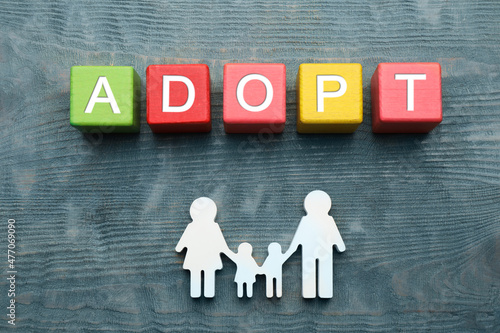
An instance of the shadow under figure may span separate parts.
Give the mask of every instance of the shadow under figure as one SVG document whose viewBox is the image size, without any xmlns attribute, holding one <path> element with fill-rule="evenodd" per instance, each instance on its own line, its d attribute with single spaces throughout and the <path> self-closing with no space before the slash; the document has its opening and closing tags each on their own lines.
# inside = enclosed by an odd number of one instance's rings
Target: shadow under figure
<svg viewBox="0 0 500 333">
<path fill-rule="evenodd" d="M 190 271 L 191 279 L 190 283 L 191 297 L 196 298 L 201 297 L 201 273 L 204 272 L 204 296 L 208 298 L 213 298 L 215 294 L 215 272 L 223 267 L 220 255 L 224 253 L 230 258 L 234 255 L 227 245 L 219 225 L 215 221 L 217 210 L 215 202 L 209 198 L 202 197 L 195 200 L 192 204 L 190 210 L 190 214 L 193 221 L 189 223 L 184 232 L 175 249 L 178 253 L 187 248 L 183 268 Z"/>
</svg>

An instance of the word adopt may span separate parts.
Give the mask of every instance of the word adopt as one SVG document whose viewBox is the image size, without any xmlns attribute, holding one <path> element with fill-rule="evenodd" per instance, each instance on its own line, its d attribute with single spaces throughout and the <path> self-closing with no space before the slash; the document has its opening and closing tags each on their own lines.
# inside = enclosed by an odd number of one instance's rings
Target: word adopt
<svg viewBox="0 0 500 333">
<path fill-rule="evenodd" d="M 430 131 L 442 121 L 441 67 L 439 63 L 380 63 L 371 78 L 372 130 L 377 133 L 425 133 Z M 141 78 L 131 66 L 75 66 L 71 68 L 70 123 L 83 132 L 117 133 L 122 132 L 140 132 L 140 108 Z M 301 133 L 353 133 L 363 121 L 362 68 L 360 64 L 300 64 L 297 76 L 297 131 Z M 223 120 L 226 133 L 279 133 L 283 131 L 286 119 L 286 68 L 284 64 L 241 64 L 229 63 L 224 66 L 223 81 Z M 146 72 L 147 122 L 154 133 L 194 132 L 209 132 L 211 128 L 210 79 L 208 66 L 204 64 L 149 65 Z"/>
</svg>

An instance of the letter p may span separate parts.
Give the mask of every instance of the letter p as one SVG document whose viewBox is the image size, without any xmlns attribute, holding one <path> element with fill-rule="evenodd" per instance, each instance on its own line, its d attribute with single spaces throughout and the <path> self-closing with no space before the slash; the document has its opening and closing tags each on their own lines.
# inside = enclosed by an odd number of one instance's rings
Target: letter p
<svg viewBox="0 0 500 333">
<path fill-rule="evenodd" d="M 333 98 L 340 97 L 346 93 L 347 89 L 347 83 L 345 79 L 341 76 L 337 75 L 317 75 L 317 112 L 324 112 L 324 98 Z M 324 91 L 324 83 L 327 81 L 333 81 L 338 82 L 340 86 L 337 91 Z"/>
</svg>

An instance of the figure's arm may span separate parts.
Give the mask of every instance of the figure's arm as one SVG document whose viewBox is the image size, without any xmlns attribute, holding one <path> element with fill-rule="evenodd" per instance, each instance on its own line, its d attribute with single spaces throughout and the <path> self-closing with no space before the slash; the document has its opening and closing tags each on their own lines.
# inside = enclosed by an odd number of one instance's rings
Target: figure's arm
<svg viewBox="0 0 500 333">
<path fill-rule="evenodd" d="M 260 266 L 259 267 L 257 263 L 257 274 L 261 275 L 265 275 L 266 273 L 265 264 L 266 266 L 266 259 L 263 264 Z"/>
<path fill-rule="evenodd" d="M 220 252 L 223 253 L 232 261 L 236 263 L 236 255 L 237 257 L 236 253 L 235 253 L 226 246 L 226 250 L 225 248 L 224 251 Z"/>
<path fill-rule="evenodd" d="M 335 245 L 336 250 L 339 252 L 344 252 L 346 248 L 343 240 L 339 232 L 338 236 L 338 240 L 336 244 Z"/>
<path fill-rule="evenodd" d="M 187 246 L 184 235 L 185 233 L 181 236 L 181 238 L 175 248 L 175 251 L 178 252 L 182 252 Z"/>
<path fill-rule="evenodd" d="M 220 249 L 220 253 L 222 253 L 226 255 L 230 260 L 236 263 L 236 255 L 228 246 L 226 242 L 220 227 L 218 227 L 219 239 Z"/>
<path fill-rule="evenodd" d="M 283 261 L 284 262 L 294 253 L 295 253 L 298 248 L 299 245 L 301 245 L 301 223 L 300 223 L 290 245 L 288 249 L 284 254 Z"/>
<path fill-rule="evenodd" d="M 346 248 L 343 240 L 333 219 L 332 217 L 333 226 L 334 240 L 334 244 L 333 244 L 338 252 L 344 252 Z"/>
<path fill-rule="evenodd" d="M 297 249 L 299 244 L 295 245 L 292 247 L 293 243 L 288 250 L 283 254 L 283 263 L 287 261 L 291 256 L 294 252 L 295 253 Z"/>
<path fill-rule="evenodd" d="M 192 234 L 190 230 L 191 230 L 191 224 L 188 224 L 179 241 L 175 248 L 176 252 L 181 252 L 186 248 L 189 246 L 188 239 L 191 237 L 188 237 Z"/>
</svg>

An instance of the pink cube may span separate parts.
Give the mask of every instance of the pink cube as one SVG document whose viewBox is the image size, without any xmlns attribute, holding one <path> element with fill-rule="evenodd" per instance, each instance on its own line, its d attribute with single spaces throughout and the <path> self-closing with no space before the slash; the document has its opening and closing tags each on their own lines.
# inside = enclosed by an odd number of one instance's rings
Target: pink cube
<svg viewBox="0 0 500 333">
<path fill-rule="evenodd" d="M 151 129 L 155 133 L 194 132 L 209 132 L 211 128 L 210 93 L 210 84 L 209 69 L 207 65 L 203 64 L 177 64 L 173 65 L 149 65 L 146 72 L 147 90 L 147 121 Z"/>
<path fill-rule="evenodd" d="M 372 129 L 374 133 L 427 133 L 437 126 L 442 120 L 441 70 L 440 63 L 380 63 L 371 79 L 372 117 Z"/>
<path fill-rule="evenodd" d="M 223 118 L 225 131 L 228 133 L 257 133 L 262 132 L 275 133 L 279 133 L 283 131 L 286 119 L 286 69 L 284 64 L 227 64 L 224 66 L 223 101 Z"/>
</svg>

